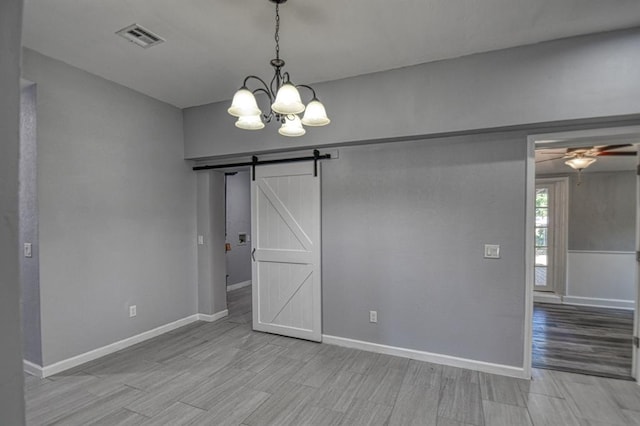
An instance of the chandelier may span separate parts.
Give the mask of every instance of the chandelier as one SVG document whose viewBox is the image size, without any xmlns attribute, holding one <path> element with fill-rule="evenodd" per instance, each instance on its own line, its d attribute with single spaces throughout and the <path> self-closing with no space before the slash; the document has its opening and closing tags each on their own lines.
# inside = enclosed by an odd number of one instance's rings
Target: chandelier
<svg viewBox="0 0 640 426">
<path fill-rule="evenodd" d="M 279 35 L 280 22 L 279 5 L 284 3 L 288 0 L 268 0 L 276 4 L 275 31 L 275 45 L 276 57 L 269 62 L 275 69 L 273 78 L 269 84 L 257 76 L 251 75 L 245 77 L 242 87 L 235 93 L 231 106 L 228 110 L 229 114 L 238 118 L 235 124 L 237 128 L 248 130 L 258 130 L 264 128 L 266 123 L 274 121 L 282 124 L 278 131 L 281 135 L 293 137 L 305 135 L 306 131 L 303 126 L 323 126 L 330 123 L 324 105 L 319 101 L 313 88 L 307 85 L 294 85 L 290 80 L 289 72 L 282 72 L 285 62 L 280 58 Z M 270 107 L 268 112 L 264 114 L 258 106 L 255 96 L 258 92 L 268 96 Z M 306 106 L 302 103 L 299 88 L 311 91 L 311 100 Z M 246 84 L 251 80 L 255 80 L 258 86 L 251 91 Z M 302 119 L 298 115 L 304 112 Z"/>
</svg>

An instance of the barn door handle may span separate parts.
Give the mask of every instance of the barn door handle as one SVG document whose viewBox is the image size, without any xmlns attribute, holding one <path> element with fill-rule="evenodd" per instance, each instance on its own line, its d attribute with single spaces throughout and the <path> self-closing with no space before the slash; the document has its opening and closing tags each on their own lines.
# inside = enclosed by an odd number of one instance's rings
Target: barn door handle
<svg viewBox="0 0 640 426">
<path fill-rule="evenodd" d="M 251 253 L 252 260 L 255 262 L 255 258 L 254 253 L 255 255 L 256 248 L 253 248 L 252 252 Z"/>
</svg>

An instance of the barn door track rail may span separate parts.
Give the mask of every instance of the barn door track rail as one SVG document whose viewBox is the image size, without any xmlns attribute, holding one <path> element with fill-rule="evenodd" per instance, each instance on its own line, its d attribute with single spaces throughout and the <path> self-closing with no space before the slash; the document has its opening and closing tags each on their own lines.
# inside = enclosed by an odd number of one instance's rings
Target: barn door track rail
<svg viewBox="0 0 640 426">
<path fill-rule="evenodd" d="M 320 154 L 319 150 L 313 150 L 313 156 L 299 157 L 264 160 L 260 160 L 256 155 L 252 156 L 252 161 L 248 162 L 224 164 L 197 166 L 191 168 L 195 171 L 241 167 L 252 166 L 252 172 L 253 180 L 255 180 L 255 167 L 261 165 L 287 163 L 310 161 L 314 161 L 314 176 L 317 176 L 317 169 L 318 161 L 326 159 L 331 159 L 331 154 Z"/>
</svg>

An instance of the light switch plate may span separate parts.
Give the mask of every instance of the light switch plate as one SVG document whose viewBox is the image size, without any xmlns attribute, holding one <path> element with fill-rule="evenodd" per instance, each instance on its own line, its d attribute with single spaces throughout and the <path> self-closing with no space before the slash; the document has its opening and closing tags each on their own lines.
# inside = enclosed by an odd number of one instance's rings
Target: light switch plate
<svg viewBox="0 0 640 426">
<path fill-rule="evenodd" d="M 24 257 L 31 258 L 32 256 L 32 244 L 30 243 L 24 243 Z"/>
<path fill-rule="evenodd" d="M 204 243 L 204 239 L 203 235 L 198 235 L 197 239 L 198 245 L 203 245 Z"/>
<path fill-rule="evenodd" d="M 499 259 L 500 257 L 500 245 L 489 244 L 485 244 L 484 247 L 484 258 L 493 259 Z"/>
</svg>

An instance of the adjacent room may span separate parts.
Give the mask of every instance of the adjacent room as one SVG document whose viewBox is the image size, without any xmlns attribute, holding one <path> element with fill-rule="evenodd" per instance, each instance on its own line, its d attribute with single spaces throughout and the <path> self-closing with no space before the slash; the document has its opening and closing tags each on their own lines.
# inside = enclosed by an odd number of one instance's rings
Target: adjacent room
<svg viewBox="0 0 640 426">
<path fill-rule="evenodd" d="M 599 141 L 577 140 L 551 144 L 539 144 L 536 153 L 536 215 L 535 236 L 536 242 L 534 310 L 533 366 L 613 378 L 632 380 L 633 331 L 637 277 L 635 256 L 637 189 L 636 176 L 638 147 L 635 136 L 629 139 L 601 137 Z"/>
<path fill-rule="evenodd" d="M 640 387 L 638 383 L 638 212 L 637 153 L 640 142 L 640 5 L 637 1 L 523 0 L 382 2 L 378 0 L 135 1 L 7 0 L 0 2 L 0 129 L 0 338 L 0 425 L 407 425 L 632 425 L 640 423 Z"/>
</svg>

